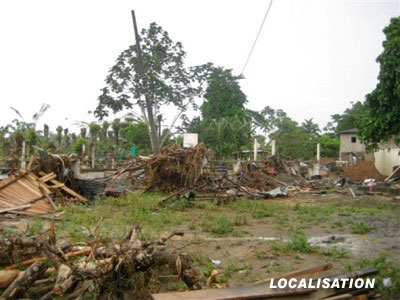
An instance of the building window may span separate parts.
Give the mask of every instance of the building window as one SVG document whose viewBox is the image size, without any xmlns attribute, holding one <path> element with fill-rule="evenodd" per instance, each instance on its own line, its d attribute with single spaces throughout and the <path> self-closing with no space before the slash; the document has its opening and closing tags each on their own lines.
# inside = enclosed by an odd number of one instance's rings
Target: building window
<svg viewBox="0 0 400 300">
<path fill-rule="evenodd" d="M 351 137 L 351 141 L 352 143 L 356 143 L 356 137 Z"/>
</svg>

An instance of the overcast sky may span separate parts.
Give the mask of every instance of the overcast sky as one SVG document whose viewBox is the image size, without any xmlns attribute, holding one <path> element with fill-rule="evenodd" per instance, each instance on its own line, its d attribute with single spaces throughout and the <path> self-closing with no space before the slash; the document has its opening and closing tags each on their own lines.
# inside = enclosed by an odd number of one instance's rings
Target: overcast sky
<svg viewBox="0 0 400 300">
<path fill-rule="evenodd" d="M 181 41 L 187 53 L 187 65 L 195 65 L 209 62 L 232 69 L 238 75 L 242 69 L 270 0 L 225 1 L 217 0 L 188 1 L 183 0 L 111 1 L 39 1 L 16 1 L 0 1 L 0 52 L 0 126 L 11 122 L 16 116 L 8 107 L 15 106 L 28 121 L 44 102 L 50 104 L 51 108 L 44 116 L 40 126 L 45 122 L 54 130 L 57 125 L 67 126 L 77 120 L 92 121 L 93 117 L 86 113 L 96 107 L 98 95 L 108 71 L 121 51 L 134 43 L 134 39 L 130 9 L 135 10 L 139 28 L 147 27 L 153 20 L 167 30 L 174 41 Z M 400 14 L 400 1 L 313 0 L 274 0 L 271 10 L 245 73 L 241 85 L 249 100 L 248 108 L 260 110 L 266 105 L 282 109 L 298 122 L 310 117 L 323 127 L 330 119 L 330 115 L 341 112 L 350 105 L 350 101 L 362 100 L 376 85 L 379 68 L 374 59 L 382 52 L 383 30 L 391 18 Z"/>
</svg>

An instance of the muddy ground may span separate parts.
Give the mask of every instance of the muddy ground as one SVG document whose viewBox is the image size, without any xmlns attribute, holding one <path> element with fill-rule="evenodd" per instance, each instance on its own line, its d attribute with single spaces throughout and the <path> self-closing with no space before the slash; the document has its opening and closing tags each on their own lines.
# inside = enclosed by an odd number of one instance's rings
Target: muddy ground
<svg viewBox="0 0 400 300">
<path fill-rule="evenodd" d="M 88 228 L 93 228 L 103 215 L 104 219 L 98 230 L 98 235 L 105 239 L 125 236 L 132 222 L 143 224 L 142 239 L 148 239 L 165 235 L 173 230 L 183 230 L 186 236 L 174 238 L 170 243 L 172 247 L 192 255 L 197 265 L 206 276 L 214 269 L 219 270 L 218 284 L 231 286 L 254 282 L 277 275 L 331 262 L 336 272 L 348 272 L 380 260 L 393 266 L 400 261 L 400 203 L 388 197 L 380 196 L 359 196 L 355 199 L 347 196 L 331 193 L 324 195 L 297 194 L 286 198 L 262 200 L 241 199 L 220 205 L 207 201 L 172 201 L 162 208 L 159 203 L 165 195 L 150 193 L 142 195 L 130 195 L 125 198 L 106 198 L 87 206 L 81 205 L 65 208 L 65 214 L 55 221 L 58 237 L 82 244 L 86 243 L 89 233 Z M 22 234 L 31 235 L 45 232 L 50 226 L 51 221 L 40 217 L 28 218 L 2 219 L 0 225 L 2 235 Z M 165 290 L 174 290 L 182 287 L 179 283 L 170 282 Z"/>
</svg>

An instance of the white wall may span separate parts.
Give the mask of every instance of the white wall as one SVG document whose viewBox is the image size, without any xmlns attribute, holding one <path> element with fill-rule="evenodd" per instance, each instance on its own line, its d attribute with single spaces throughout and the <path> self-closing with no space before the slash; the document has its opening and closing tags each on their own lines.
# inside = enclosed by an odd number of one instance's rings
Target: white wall
<svg viewBox="0 0 400 300">
<path fill-rule="evenodd" d="M 399 157 L 400 148 L 388 148 L 390 149 L 385 149 L 379 150 L 374 153 L 375 162 L 375 166 L 378 171 L 383 175 L 387 176 L 393 171 L 393 167 L 399 165 L 400 165 L 400 155 Z"/>
</svg>

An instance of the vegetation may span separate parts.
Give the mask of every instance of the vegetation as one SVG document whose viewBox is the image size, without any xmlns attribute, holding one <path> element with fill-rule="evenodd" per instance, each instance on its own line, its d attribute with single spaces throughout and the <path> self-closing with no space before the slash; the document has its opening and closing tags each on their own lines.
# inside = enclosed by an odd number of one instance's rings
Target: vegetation
<svg viewBox="0 0 400 300">
<path fill-rule="evenodd" d="M 356 222 L 358 223 L 354 223 L 351 228 L 352 232 L 353 233 L 360 234 L 364 234 L 369 232 L 374 228 L 363 222 Z"/>
<path fill-rule="evenodd" d="M 142 29 L 140 47 L 142 51 L 143 63 L 146 69 L 144 79 L 140 75 L 136 44 L 131 46 L 119 55 L 114 66 L 112 66 L 106 79 L 106 86 L 102 89 L 95 115 L 101 119 L 109 114 L 109 110 L 116 112 L 126 109 L 131 110 L 136 107 L 141 112 L 136 115 L 138 120 L 145 122 L 148 126 L 151 137 L 153 152 L 159 146 L 156 124 L 157 118 L 162 106 L 172 105 L 177 109 L 180 115 L 191 106 L 195 106 L 194 98 L 200 94 L 201 71 L 205 66 L 189 68 L 185 67 L 185 58 L 186 54 L 181 43 L 172 41 L 168 33 L 155 23 L 151 23 L 149 29 Z M 150 104 L 143 100 L 143 96 L 149 97 Z"/>
<path fill-rule="evenodd" d="M 365 113 L 358 116 L 359 118 L 359 135 L 363 141 L 369 144 L 383 141 L 387 141 L 396 136 L 398 142 L 400 142 L 400 64 L 399 56 L 400 56 L 400 17 L 396 17 L 391 19 L 390 23 L 383 31 L 387 39 L 383 43 L 383 50 L 382 54 L 378 56 L 377 61 L 380 65 L 380 71 L 378 77 L 378 83 L 376 87 L 371 93 L 366 96 L 365 107 Z"/>
<path fill-rule="evenodd" d="M 290 118 L 283 110 L 267 106 L 260 111 L 252 111 L 246 107 L 248 100 L 240 86 L 241 76 L 233 74 L 232 70 L 215 66 L 211 63 L 188 68 L 185 64 L 185 52 L 180 42 L 174 42 L 162 27 L 154 23 L 141 32 L 141 45 L 146 72 L 145 80 L 141 79 L 138 70 L 138 62 L 136 44 L 122 51 L 106 77 L 106 86 L 102 89 L 94 115 L 100 119 L 107 117 L 112 112 L 129 111 L 124 117 L 101 122 L 82 123 L 80 135 L 60 126 L 54 129 L 45 124 L 41 131 L 35 125 L 50 107 L 44 103 L 28 122 L 15 107 L 11 109 L 17 114 L 17 120 L 0 128 L 0 144 L 3 156 L 13 156 L 20 157 L 23 144 L 25 142 L 27 157 L 35 152 L 35 146 L 61 153 L 75 152 L 89 157 L 94 153 L 98 163 L 104 163 L 105 157 L 111 155 L 114 159 L 123 158 L 125 153 L 135 144 L 138 154 L 146 155 L 154 150 L 151 135 L 156 135 L 157 143 L 163 146 L 174 142 L 182 144 L 182 132 L 199 133 L 199 139 L 215 152 L 219 158 L 226 159 L 238 157 L 242 150 L 252 149 L 254 137 L 258 139 L 262 149 L 269 149 L 269 144 L 272 139 L 276 139 L 276 150 L 285 156 L 305 160 L 315 157 L 318 142 L 321 146 L 321 156 L 338 158 L 339 146 L 338 134 L 344 130 L 358 127 L 360 137 L 364 142 L 373 144 L 380 141 L 385 141 L 399 135 L 400 127 L 399 70 L 399 62 L 395 58 L 400 54 L 400 44 L 398 36 L 400 29 L 400 17 L 392 19 L 389 25 L 384 30 L 386 38 L 383 44 L 384 50 L 377 60 L 381 66 L 377 88 L 367 96 L 365 103 L 359 101 L 355 102 L 341 114 L 331 115 L 332 119 L 322 131 L 312 118 L 299 123 Z M 164 122 L 163 111 L 170 106 L 177 108 L 177 114 L 169 128 L 165 127 L 160 131 L 158 120 Z M 145 91 L 149 94 L 156 132 L 151 131 L 147 106 L 143 98 Z M 201 115 L 190 120 L 186 114 L 189 107 L 200 110 Z M 194 100 L 199 96 L 204 102 L 198 106 Z M 175 125 L 180 118 L 181 125 Z"/>
<path fill-rule="evenodd" d="M 276 250 L 284 252 L 298 251 L 302 253 L 310 253 L 315 252 L 316 249 L 309 244 L 308 241 L 307 237 L 303 232 L 299 231 L 295 231 L 292 235 L 291 240 L 287 242 L 274 242 L 273 245 L 273 249 Z"/>
</svg>

